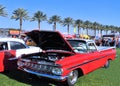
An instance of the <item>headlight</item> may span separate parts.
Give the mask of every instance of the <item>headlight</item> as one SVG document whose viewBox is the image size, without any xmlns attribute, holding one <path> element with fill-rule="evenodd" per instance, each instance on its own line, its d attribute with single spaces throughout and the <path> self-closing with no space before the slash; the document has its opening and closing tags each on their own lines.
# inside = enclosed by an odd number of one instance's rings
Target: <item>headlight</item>
<svg viewBox="0 0 120 86">
<path fill-rule="evenodd" d="M 53 67 L 52 72 L 53 74 L 60 75 L 62 74 L 62 69 L 61 68 Z"/>
</svg>

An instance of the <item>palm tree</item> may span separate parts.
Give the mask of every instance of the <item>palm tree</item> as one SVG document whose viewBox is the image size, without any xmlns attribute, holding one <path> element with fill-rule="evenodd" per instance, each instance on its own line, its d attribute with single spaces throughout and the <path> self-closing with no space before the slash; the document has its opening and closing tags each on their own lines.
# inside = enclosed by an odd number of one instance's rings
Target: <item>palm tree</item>
<svg viewBox="0 0 120 86">
<path fill-rule="evenodd" d="M 54 24 L 53 27 L 53 31 L 56 31 L 56 23 L 60 23 L 61 21 L 61 20 L 60 16 L 54 15 L 53 16 L 49 18 L 48 23 L 51 24 L 53 23 Z"/>
<path fill-rule="evenodd" d="M 0 16 L 6 17 L 7 15 L 7 13 L 5 11 L 5 6 L 4 8 L 1 4 L 0 7 Z"/>
<path fill-rule="evenodd" d="M 32 18 L 31 21 L 37 21 L 38 23 L 38 27 L 40 31 L 40 22 L 45 21 L 47 19 L 46 14 L 42 14 L 44 13 L 40 11 L 37 11 Z"/>
<path fill-rule="evenodd" d="M 117 30 L 119 33 L 120 36 L 120 27 L 118 27 Z"/>
<path fill-rule="evenodd" d="M 69 29 L 70 25 L 73 25 L 73 19 L 69 17 L 65 18 L 64 19 L 62 22 L 63 26 L 67 26 L 67 31 L 69 35 Z"/>
<path fill-rule="evenodd" d="M 0 16 L 5 17 L 7 16 L 7 13 L 5 11 L 5 6 L 4 8 L 1 4 L 0 7 Z M 0 34 L 3 34 L 3 32 L 4 31 L 0 30 Z"/>
<path fill-rule="evenodd" d="M 53 24 L 53 31 L 56 31 L 56 25 L 57 23 L 61 23 L 61 19 L 60 16 L 54 15 L 53 16 L 49 18 L 48 22 L 49 24 Z"/>
<path fill-rule="evenodd" d="M 117 34 L 119 30 L 119 27 L 118 26 L 114 26 L 113 29 L 114 30 L 115 30 Z"/>
<path fill-rule="evenodd" d="M 18 8 L 16 11 L 15 9 L 11 18 L 11 19 L 15 19 L 16 21 L 19 20 L 20 22 L 20 33 L 22 30 L 22 20 L 24 20 L 24 21 L 29 19 L 28 14 L 28 12 L 22 8 Z"/>
<path fill-rule="evenodd" d="M 83 24 L 83 21 L 79 19 L 77 20 L 75 20 L 74 24 L 75 28 L 76 26 L 78 30 L 78 34 L 80 34 L 81 31 L 80 30 Z"/>
<path fill-rule="evenodd" d="M 108 34 L 109 26 L 110 25 L 105 25 L 106 35 Z"/>
<path fill-rule="evenodd" d="M 91 27 L 91 23 L 92 24 L 90 21 L 86 20 L 84 23 L 84 28 L 86 28 L 86 33 L 88 36 L 88 29 L 92 28 Z"/>
<path fill-rule="evenodd" d="M 95 22 L 93 24 L 94 34 L 96 37 L 96 30 L 98 29 L 99 23 Z"/>
<path fill-rule="evenodd" d="M 115 34 L 116 31 L 115 26 L 111 25 L 109 27 L 109 31 L 110 29 L 112 33 Z"/>
<path fill-rule="evenodd" d="M 104 25 L 100 24 L 99 28 L 101 37 L 103 34 L 104 33 L 102 33 L 104 29 Z"/>
</svg>

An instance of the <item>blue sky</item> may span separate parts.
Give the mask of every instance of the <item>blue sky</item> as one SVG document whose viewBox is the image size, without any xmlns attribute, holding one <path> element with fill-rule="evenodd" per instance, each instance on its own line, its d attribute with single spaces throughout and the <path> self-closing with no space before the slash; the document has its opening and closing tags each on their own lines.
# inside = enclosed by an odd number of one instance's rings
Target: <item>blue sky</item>
<svg viewBox="0 0 120 86">
<path fill-rule="evenodd" d="M 104 25 L 109 25 L 120 26 L 120 0 L 1 0 L 0 3 L 2 5 L 7 8 L 6 9 L 7 13 L 9 14 L 8 17 L 1 17 L 0 15 L 0 28 L 10 28 L 8 27 L 15 28 L 19 28 L 19 21 L 16 21 L 12 19 L 10 19 L 13 11 L 19 8 L 23 8 L 29 12 L 28 16 L 29 15 L 30 17 L 34 16 L 32 15 L 39 10 L 46 14 L 48 18 L 54 15 L 62 16 L 60 17 L 63 19 L 67 17 L 70 17 L 74 19 L 80 19 L 84 21 L 88 20 L 92 22 L 97 22 Z M 37 28 L 37 22 L 35 22 L 23 21 L 23 29 L 28 30 L 32 30 Z M 41 25 L 41 29 L 44 30 L 52 30 L 52 26 L 54 25 L 49 24 L 46 22 L 42 22 Z M 62 32 L 67 32 L 67 31 L 66 27 L 64 27 L 58 24 L 56 29 Z M 71 33 L 73 32 L 73 28 L 71 26 Z"/>
</svg>

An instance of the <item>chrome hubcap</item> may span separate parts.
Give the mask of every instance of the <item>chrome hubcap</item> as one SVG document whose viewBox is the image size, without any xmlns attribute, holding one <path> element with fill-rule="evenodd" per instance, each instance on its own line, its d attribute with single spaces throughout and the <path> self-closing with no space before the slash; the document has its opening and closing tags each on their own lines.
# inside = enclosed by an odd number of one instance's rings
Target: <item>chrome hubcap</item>
<svg viewBox="0 0 120 86">
<path fill-rule="evenodd" d="M 77 74 L 73 71 L 72 71 L 69 76 L 70 78 L 71 83 L 75 83 L 77 80 Z"/>
</svg>

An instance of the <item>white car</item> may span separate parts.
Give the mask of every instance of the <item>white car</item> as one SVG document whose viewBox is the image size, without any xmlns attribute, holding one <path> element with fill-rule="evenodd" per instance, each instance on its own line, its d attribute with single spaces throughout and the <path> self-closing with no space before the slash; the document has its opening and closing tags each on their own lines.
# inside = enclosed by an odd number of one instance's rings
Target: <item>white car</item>
<svg viewBox="0 0 120 86">
<path fill-rule="evenodd" d="M 14 38 L 0 38 L 0 72 L 2 72 L 6 70 L 9 70 L 15 67 L 17 67 L 17 62 L 15 61 L 19 58 L 18 57 L 24 54 L 29 54 L 41 52 L 42 50 L 38 47 L 31 46 L 31 47 L 26 45 L 24 41 L 22 39 Z"/>
<path fill-rule="evenodd" d="M 39 47 L 31 46 L 27 46 L 23 40 L 22 39 L 14 38 L 0 38 L 0 51 L 3 50 L 16 50 L 16 57 L 17 59 L 20 55 L 25 54 L 29 54 L 34 53 L 41 52 L 41 49 Z"/>
</svg>

